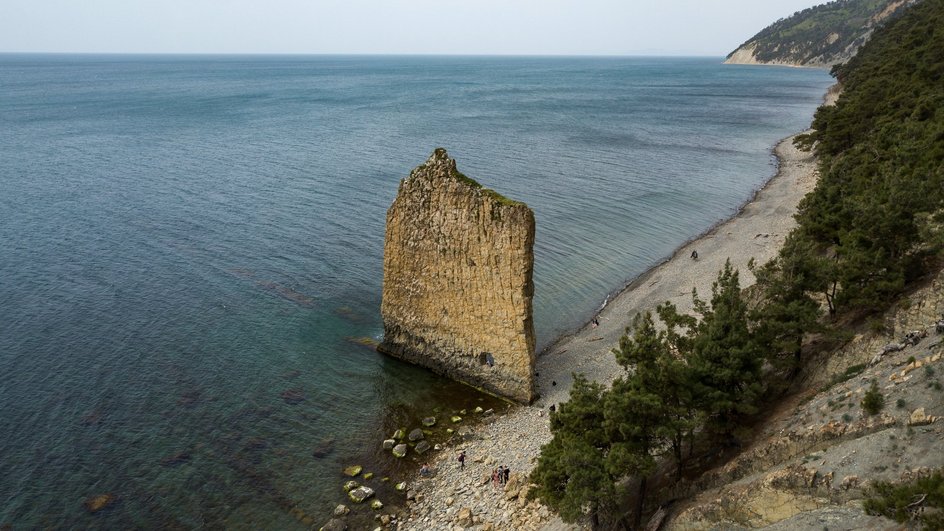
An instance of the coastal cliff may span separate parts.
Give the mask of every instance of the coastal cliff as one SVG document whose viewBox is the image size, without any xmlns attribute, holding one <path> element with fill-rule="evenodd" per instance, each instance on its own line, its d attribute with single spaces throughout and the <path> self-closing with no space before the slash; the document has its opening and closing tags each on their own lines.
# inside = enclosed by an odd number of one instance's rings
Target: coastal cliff
<svg viewBox="0 0 944 531">
<path fill-rule="evenodd" d="M 534 399 L 535 340 L 532 322 L 534 214 L 525 204 L 508 199 L 461 174 L 444 149 L 440 148 L 401 182 L 398 194 L 387 214 L 384 254 L 384 278 L 381 310 L 384 324 L 384 338 L 377 350 L 525 404 Z"/>
<path fill-rule="evenodd" d="M 828 67 L 848 61 L 878 28 L 902 13 L 918 0 L 839 0 L 802 10 L 789 17 L 778 20 L 752 37 L 727 56 L 724 64 L 752 64 L 821 67 Z"/>
</svg>

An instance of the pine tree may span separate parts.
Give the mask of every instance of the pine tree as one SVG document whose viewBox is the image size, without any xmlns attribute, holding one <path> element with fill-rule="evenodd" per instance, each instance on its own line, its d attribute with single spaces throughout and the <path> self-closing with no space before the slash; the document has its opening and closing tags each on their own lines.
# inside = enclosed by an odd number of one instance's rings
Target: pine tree
<svg viewBox="0 0 944 531">
<path fill-rule="evenodd" d="M 600 528 L 601 523 L 615 518 L 617 504 L 622 493 L 616 480 L 623 476 L 623 472 L 608 466 L 607 459 L 612 443 L 610 435 L 604 428 L 604 403 L 609 393 L 602 385 L 588 381 L 580 375 L 575 375 L 569 401 L 561 404 L 556 412 L 551 414 L 550 425 L 553 438 L 549 443 L 543 446 L 536 466 L 531 475 L 531 480 L 538 486 L 533 493 L 568 522 L 574 522 L 588 514 L 594 529 Z"/>
<path fill-rule="evenodd" d="M 696 306 L 702 315 L 693 340 L 693 355 L 691 360 L 696 394 L 700 410 L 705 414 L 706 427 L 719 435 L 730 437 L 736 428 L 739 417 L 756 412 L 756 402 L 762 390 L 760 380 L 761 354 L 748 325 L 747 306 L 742 298 L 737 271 L 732 269 L 728 260 L 712 287 L 712 295 L 710 307 L 699 300 Z"/>
</svg>

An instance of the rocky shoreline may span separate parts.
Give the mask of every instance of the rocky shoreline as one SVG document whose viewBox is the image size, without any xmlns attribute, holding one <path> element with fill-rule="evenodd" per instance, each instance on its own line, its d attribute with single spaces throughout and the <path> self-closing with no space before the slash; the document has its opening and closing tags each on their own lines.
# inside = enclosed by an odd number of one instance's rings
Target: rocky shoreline
<svg viewBox="0 0 944 531">
<path fill-rule="evenodd" d="M 779 171 L 736 216 L 679 248 L 671 258 L 640 276 L 610 301 L 596 317 L 597 325 L 589 323 L 575 333 L 562 338 L 546 350 L 537 360 L 537 379 L 540 398 L 530 406 L 521 406 L 484 423 L 460 441 L 431 458 L 432 476 L 419 475 L 409 482 L 406 508 L 397 516 L 396 527 L 402 530 L 493 529 L 550 530 L 579 529 L 562 523 L 552 511 L 535 501 L 526 500 L 530 487 L 525 479 L 535 465 L 541 447 L 551 439 L 548 421 L 550 407 L 568 399 L 573 373 L 580 373 L 594 381 L 609 383 L 619 375 L 620 369 L 611 353 L 635 313 L 649 309 L 666 300 L 672 301 L 682 311 L 691 311 L 691 288 L 708 294 L 712 282 L 727 258 L 741 271 L 742 288 L 755 281 L 746 266 L 751 257 L 761 264 L 773 257 L 794 225 L 793 215 L 799 202 L 815 185 L 817 173 L 813 155 L 796 149 L 790 136 L 774 148 L 779 161 Z M 491 471 L 501 465 L 511 467 L 511 479 L 506 487 L 496 488 L 491 481 Z M 456 458 L 459 451 L 466 451 L 466 466 L 461 469 Z M 696 249 L 699 259 L 689 257 Z"/>
</svg>

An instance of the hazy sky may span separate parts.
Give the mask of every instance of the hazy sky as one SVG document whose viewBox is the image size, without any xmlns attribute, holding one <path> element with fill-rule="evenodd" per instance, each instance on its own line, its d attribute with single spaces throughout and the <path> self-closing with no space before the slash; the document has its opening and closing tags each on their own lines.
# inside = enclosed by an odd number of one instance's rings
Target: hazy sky
<svg viewBox="0 0 944 531">
<path fill-rule="evenodd" d="M 826 0 L 0 0 L 0 52 L 257 53 L 442 54 L 582 54 L 724 55 L 771 22 Z"/>
</svg>

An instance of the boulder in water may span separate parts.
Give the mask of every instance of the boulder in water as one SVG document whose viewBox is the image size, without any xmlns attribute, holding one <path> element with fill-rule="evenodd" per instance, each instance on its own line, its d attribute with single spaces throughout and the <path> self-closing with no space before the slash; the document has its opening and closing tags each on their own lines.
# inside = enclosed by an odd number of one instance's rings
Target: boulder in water
<svg viewBox="0 0 944 531">
<path fill-rule="evenodd" d="M 383 505 L 381 501 L 374 499 L 371 503 L 371 508 L 375 510 L 379 510 L 383 508 Z"/>
<path fill-rule="evenodd" d="M 160 464 L 163 466 L 168 467 L 176 466 L 188 462 L 192 456 L 188 452 L 182 451 L 175 454 L 165 457 L 160 460 Z"/>
<path fill-rule="evenodd" d="M 427 427 L 431 427 L 435 425 L 436 423 L 436 418 L 434 417 L 424 417 L 421 422 L 423 426 Z"/>
<path fill-rule="evenodd" d="M 320 528 L 320 531 L 347 531 L 348 527 L 345 521 L 339 518 L 332 518 Z"/>
<path fill-rule="evenodd" d="M 344 492 L 348 492 L 358 487 L 359 487 L 359 485 L 356 481 L 352 480 L 348 480 L 343 486 Z"/>
<path fill-rule="evenodd" d="M 397 445 L 393 448 L 392 452 L 395 457 L 401 458 L 407 455 L 408 448 L 406 444 L 401 443 Z"/>
<path fill-rule="evenodd" d="M 425 440 L 422 440 L 416 445 L 415 450 L 418 454 L 422 454 L 429 450 L 430 446 L 429 442 Z"/>
<path fill-rule="evenodd" d="M 351 511 L 350 510 L 347 506 L 343 504 L 339 504 L 334 510 L 333 512 L 334 516 L 343 516 L 349 513 Z"/>
<path fill-rule="evenodd" d="M 387 439 L 383 441 L 382 446 L 383 450 L 391 450 L 396 443 L 396 439 Z"/>
<path fill-rule="evenodd" d="M 424 439 L 424 433 L 420 428 L 416 428 L 409 433 L 408 438 L 409 440 L 414 442 L 420 440 Z"/>
<path fill-rule="evenodd" d="M 374 495 L 374 491 L 370 488 L 365 486 L 360 486 L 348 492 L 349 498 L 356 503 L 361 503 Z"/>
<path fill-rule="evenodd" d="M 343 471 L 344 474 L 350 477 L 355 477 L 360 474 L 362 470 L 362 466 L 358 465 L 351 465 L 353 466 L 346 467 Z"/>
</svg>

